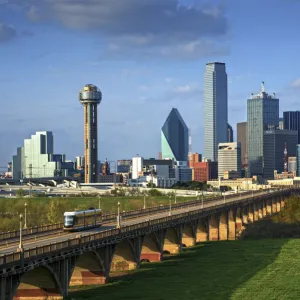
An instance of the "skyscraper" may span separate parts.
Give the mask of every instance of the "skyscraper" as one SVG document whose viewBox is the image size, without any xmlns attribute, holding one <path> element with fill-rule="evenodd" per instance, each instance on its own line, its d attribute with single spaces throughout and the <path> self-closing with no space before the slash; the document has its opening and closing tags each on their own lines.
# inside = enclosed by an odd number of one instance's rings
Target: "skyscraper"
<svg viewBox="0 0 300 300">
<path fill-rule="evenodd" d="M 287 112 L 283 112 L 283 128 L 289 130 L 294 130 L 298 131 L 298 143 L 300 143 L 300 111 L 285 111 Z"/>
<path fill-rule="evenodd" d="M 278 127 L 279 123 L 279 99 L 266 93 L 264 87 L 264 82 L 262 82 L 261 88 L 261 92 L 256 95 L 252 95 L 252 98 L 247 100 L 247 122 L 248 156 L 248 165 L 249 175 L 263 175 L 264 135 L 264 131 L 270 129 L 274 129 Z"/>
<path fill-rule="evenodd" d="M 163 126 L 161 130 L 161 135 L 162 159 L 173 159 L 177 161 L 188 161 L 189 137 L 189 130 L 177 109 L 173 108 L 170 113 Z"/>
<path fill-rule="evenodd" d="M 204 79 L 204 157 L 213 161 L 217 161 L 218 147 L 218 143 L 227 142 L 228 138 L 228 126 L 227 128 L 228 120 L 227 93 L 227 77 L 225 63 L 214 62 L 206 64 L 206 69 Z"/>
<path fill-rule="evenodd" d="M 84 169 L 85 175 L 85 183 L 93 183 L 97 182 L 98 174 L 98 153 L 97 114 L 97 107 L 100 103 L 102 99 L 102 95 L 100 90 L 96 86 L 91 84 L 86 84 L 79 94 L 79 99 L 81 103 L 84 107 L 84 151 L 85 165 Z"/>
<path fill-rule="evenodd" d="M 298 135 L 297 131 L 273 129 L 274 130 L 268 130 L 264 131 L 263 163 L 263 175 L 265 179 L 274 179 L 274 170 L 281 174 L 284 170 L 284 151 L 286 146 L 287 153 L 287 157 L 296 157 L 296 151 Z"/>
<path fill-rule="evenodd" d="M 248 152 L 247 145 L 247 122 L 240 122 L 242 123 L 237 123 L 237 143 L 238 141 L 241 145 L 241 155 L 242 167 L 245 167 L 247 163 L 247 150 Z"/>
<path fill-rule="evenodd" d="M 233 129 L 231 125 L 229 124 L 228 123 L 227 135 L 228 137 L 227 142 L 231 143 L 232 141 L 233 143 Z"/>
</svg>

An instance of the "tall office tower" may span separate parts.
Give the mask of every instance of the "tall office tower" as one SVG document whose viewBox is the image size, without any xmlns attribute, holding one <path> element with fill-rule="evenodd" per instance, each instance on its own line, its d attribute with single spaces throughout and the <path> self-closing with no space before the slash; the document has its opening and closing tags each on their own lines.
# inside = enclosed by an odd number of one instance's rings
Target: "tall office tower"
<svg viewBox="0 0 300 300">
<path fill-rule="evenodd" d="M 247 167 L 247 150 L 248 152 L 247 145 L 247 122 L 240 122 L 242 123 L 237 123 L 237 143 L 238 141 L 241 145 L 241 158 L 242 166 L 243 168 Z"/>
<path fill-rule="evenodd" d="M 96 86 L 91 84 L 87 84 L 79 93 L 79 99 L 81 103 L 84 107 L 84 148 L 85 166 L 84 170 L 85 174 L 85 183 L 93 183 L 97 182 L 98 174 L 98 152 L 97 115 L 97 107 L 100 103 L 102 99 L 102 95 L 100 90 Z"/>
<path fill-rule="evenodd" d="M 234 142 L 232 143 L 220 143 L 218 146 L 218 177 L 224 177 L 224 172 L 235 172 L 236 177 L 240 177 L 241 175 L 241 152 L 240 143 Z"/>
<path fill-rule="evenodd" d="M 289 130 L 294 130 L 298 131 L 298 143 L 300 143 L 300 111 L 285 111 L 287 112 L 283 112 L 283 128 Z"/>
<path fill-rule="evenodd" d="M 229 123 L 228 126 L 227 133 L 228 139 L 227 137 L 227 142 L 231 142 L 229 143 L 233 142 L 233 129 L 231 125 Z"/>
<path fill-rule="evenodd" d="M 252 95 L 251 99 L 247 99 L 247 136 L 248 144 L 247 142 L 248 150 L 248 173 L 250 176 L 255 175 L 263 176 L 263 161 L 264 131 L 270 129 L 274 129 L 278 127 L 279 123 L 279 99 L 274 96 L 272 96 L 266 93 L 264 87 L 264 82 L 262 82 L 261 88 L 261 92 L 256 95 Z"/>
<path fill-rule="evenodd" d="M 227 142 L 228 136 L 228 116 L 227 93 L 227 77 L 225 63 L 214 62 L 206 64 L 206 69 L 204 79 L 204 157 L 213 161 L 217 161 L 218 147 L 218 143 Z"/>
<path fill-rule="evenodd" d="M 274 172 L 276 169 L 277 173 L 282 173 L 284 170 L 284 165 L 285 159 L 288 161 L 288 157 L 295 157 L 298 137 L 298 131 L 273 129 L 264 131 L 263 160 L 263 175 L 265 179 L 274 179 Z M 287 150 L 287 154 L 285 158 L 285 151 L 285 150 Z"/>
<path fill-rule="evenodd" d="M 189 137 L 189 130 L 181 116 L 176 108 L 173 108 L 170 113 L 163 126 L 161 130 L 161 136 L 162 158 L 165 159 L 173 159 L 176 161 L 188 161 Z"/>
</svg>

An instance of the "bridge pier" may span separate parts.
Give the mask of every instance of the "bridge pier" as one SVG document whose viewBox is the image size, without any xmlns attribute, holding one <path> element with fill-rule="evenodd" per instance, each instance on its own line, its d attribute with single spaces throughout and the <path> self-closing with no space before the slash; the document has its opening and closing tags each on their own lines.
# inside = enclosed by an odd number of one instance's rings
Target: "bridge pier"
<svg viewBox="0 0 300 300">
<path fill-rule="evenodd" d="M 142 240 L 141 237 L 140 237 L 132 239 L 124 240 L 119 243 L 115 245 L 115 250 L 112 261 L 110 271 L 115 272 L 113 271 L 117 271 L 132 270 L 138 268 L 140 263 L 140 257 L 142 244 Z"/>
<path fill-rule="evenodd" d="M 285 204 L 285 201 L 283 196 L 280 196 L 281 206 L 281 208 L 284 208 Z"/>
<path fill-rule="evenodd" d="M 244 224 L 248 224 L 248 215 L 249 207 L 247 206 L 245 206 L 241 208 L 242 219 L 242 223 Z"/>
<path fill-rule="evenodd" d="M 217 213 L 214 213 L 208 217 L 209 223 L 209 241 L 218 241 L 219 239 L 219 218 Z"/>
<path fill-rule="evenodd" d="M 254 219 L 254 209 L 253 204 L 249 204 L 248 207 L 248 223 L 253 223 Z"/>
<path fill-rule="evenodd" d="M 198 223 L 196 233 L 196 242 L 204 242 L 208 241 L 208 226 L 209 228 L 208 222 L 208 218 L 206 217 L 198 220 Z"/>
<path fill-rule="evenodd" d="M 242 209 L 241 208 L 237 208 L 235 212 L 235 226 L 236 226 L 235 230 L 236 234 L 235 238 L 238 238 L 242 231 L 243 227 L 242 213 Z"/>
<path fill-rule="evenodd" d="M 155 262 L 163 260 L 162 259 L 163 248 L 164 246 L 165 232 L 164 230 L 160 230 L 160 231 L 152 233 L 143 237 L 143 241 L 141 253 L 140 258 L 141 261 Z"/>
<path fill-rule="evenodd" d="M 182 225 L 178 225 L 180 226 L 172 227 L 166 229 L 165 239 L 164 242 L 164 246 L 163 250 L 170 253 L 171 254 L 176 254 L 182 251 Z"/>
<path fill-rule="evenodd" d="M 264 200 L 263 198 L 262 203 L 262 216 L 265 217 L 267 216 L 267 200 Z"/>
<path fill-rule="evenodd" d="M 273 214 L 277 212 L 277 200 L 273 198 L 272 197 L 271 204 L 271 213 Z"/>
<path fill-rule="evenodd" d="M 225 211 L 219 214 L 219 240 L 227 240 L 228 238 L 228 213 L 229 212 Z"/>
<path fill-rule="evenodd" d="M 253 203 L 253 221 L 258 221 L 259 217 L 259 210 L 258 205 L 260 204 L 256 203 Z"/>
<path fill-rule="evenodd" d="M 235 240 L 236 238 L 236 224 L 235 211 L 234 213 L 233 209 L 229 209 L 227 213 L 228 227 L 228 240 Z"/>
<path fill-rule="evenodd" d="M 281 202 L 280 198 L 277 198 L 276 196 L 276 207 L 277 205 L 276 209 L 278 213 L 279 212 L 281 211 Z"/>
<path fill-rule="evenodd" d="M 266 211 L 267 215 L 273 214 L 272 213 L 272 200 L 268 199 L 266 201 Z"/>
</svg>

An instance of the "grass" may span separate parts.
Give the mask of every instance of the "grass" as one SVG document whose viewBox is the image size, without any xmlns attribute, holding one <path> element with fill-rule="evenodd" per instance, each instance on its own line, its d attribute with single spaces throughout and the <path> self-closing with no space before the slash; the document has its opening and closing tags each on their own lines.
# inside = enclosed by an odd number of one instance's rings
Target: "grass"
<svg viewBox="0 0 300 300">
<path fill-rule="evenodd" d="M 215 299 L 249 300 L 296 299 L 300 299 L 300 262 L 299 258 L 300 252 L 300 239 L 264 239 L 255 241 L 248 240 L 217 242 L 210 242 L 186 250 L 179 255 L 171 257 L 164 262 L 142 264 L 140 268 L 126 276 L 116 279 L 111 283 L 101 286 L 74 287 L 70 289 L 69 299 L 76 300 L 102 299 L 106 298 L 112 300 L 130 299 L 157 300 L 179 300 L 186 299 L 191 300 L 206 299 L 210 300 Z"/>
</svg>

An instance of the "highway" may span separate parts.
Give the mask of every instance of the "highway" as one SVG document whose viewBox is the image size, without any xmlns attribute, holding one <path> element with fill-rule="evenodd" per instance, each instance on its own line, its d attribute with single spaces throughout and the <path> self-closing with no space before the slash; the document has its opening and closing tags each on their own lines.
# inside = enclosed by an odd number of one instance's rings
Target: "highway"
<svg viewBox="0 0 300 300">
<path fill-rule="evenodd" d="M 63 232 L 62 230 L 58 233 L 38 236 L 36 240 L 24 240 L 23 243 L 24 250 L 41 246 L 48 245 L 52 243 L 60 242 L 80 236 L 84 236 L 96 233 L 113 229 L 116 227 L 116 221 L 114 222 L 104 223 L 103 226 L 82 231 L 78 232 Z M 158 219 L 169 216 L 169 211 L 165 211 L 153 214 L 146 215 L 121 221 L 121 226 L 133 225 L 144 222 L 149 220 L 153 220 Z M 0 255 L 9 254 L 17 251 L 18 244 L 16 240 L 8 244 L 8 246 L 0 245 Z M 189 207 L 179 208 L 176 210 L 172 210 L 172 216 L 177 215 L 186 212 L 201 209 L 202 205 L 202 201 L 200 199 L 198 204 Z M 222 204 L 224 204 L 224 199 L 222 199 L 203 203 L 203 208 L 207 208 Z M 238 200 L 242 200 L 251 198 L 251 195 L 244 195 L 240 194 L 242 195 L 226 200 L 225 198 L 226 203 L 230 203 Z M 254 197 L 265 194 L 265 192 L 259 192 L 254 195 Z"/>
</svg>

